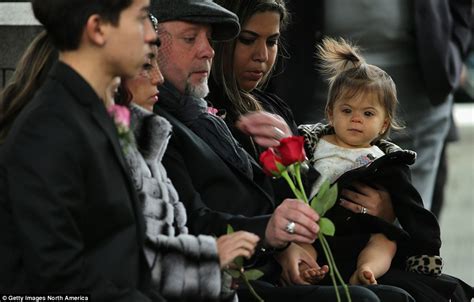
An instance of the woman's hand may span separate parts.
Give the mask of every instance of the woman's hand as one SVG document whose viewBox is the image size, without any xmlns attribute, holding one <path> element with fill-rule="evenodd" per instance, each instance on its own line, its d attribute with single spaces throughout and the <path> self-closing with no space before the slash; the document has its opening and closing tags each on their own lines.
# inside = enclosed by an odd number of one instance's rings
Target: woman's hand
<svg viewBox="0 0 474 302">
<path fill-rule="evenodd" d="M 231 264 L 236 257 L 242 256 L 248 259 L 253 255 L 256 246 L 260 238 L 256 235 L 248 232 L 242 231 L 237 232 L 221 236 L 217 240 L 217 248 L 221 269 Z"/>
<path fill-rule="evenodd" d="M 379 217 L 390 223 L 394 222 L 396 217 L 394 212 L 390 195 L 382 188 L 374 188 L 358 182 L 353 184 L 353 185 L 358 192 L 345 189 L 340 193 L 342 197 L 340 203 L 343 207 L 356 213 L 364 213 Z"/>
<path fill-rule="evenodd" d="M 312 245 L 308 245 L 304 248 L 297 244 L 291 243 L 289 247 L 275 257 L 277 261 L 278 261 L 282 268 L 282 283 L 286 285 L 299 284 L 311 284 L 304 280 L 300 274 L 300 265 L 304 263 L 305 267 L 317 269 L 320 267 L 316 262 L 316 253 Z M 313 253 L 311 252 L 311 248 L 315 252 Z"/>
<path fill-rule="evenodd" d="M 278 146 L 281 139 L 292 135 L 291 131 L 284 119 L 278 115 L 262 111 L 251 112 L 241 116 L 237 122 L 236 127 L 245 133 L 251 136 L 257 144 L 265 148 Z"/>
<path fill-rule="evenodd" d="M 319 215 L 309 206 L 303 202 L 296 199 L 285 199 L 275 210 L 267 225 L 265 233 L 265 242 L 272 247 L 277 248 L 285 246 L 289 242 L 307 243 L 311 244 L 316 240 L 319 229 L 319 225 L 315 222 L 319 220 Z M 289 232 L 287 228 L 293 222 L 293 232 Z"/>
</svg>

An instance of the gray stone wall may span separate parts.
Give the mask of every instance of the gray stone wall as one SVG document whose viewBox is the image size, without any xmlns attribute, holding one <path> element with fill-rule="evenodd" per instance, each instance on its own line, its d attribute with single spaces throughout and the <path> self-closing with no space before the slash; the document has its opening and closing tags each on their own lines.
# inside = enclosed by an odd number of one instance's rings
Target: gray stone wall
<svg viewBox="0 0 474 302">
<path fill-rule="evenodd" d="M 42 29 L 41 27 L 37 26 L 0 26 L 0 68 L 2 72 L 0 72 L 0 88 L 3 88 L 6 82 L 11 75 L 15 67 L 17 62 L 31 41 Z"/>
<path fill-rule="evenodd" d="M 42 29 L 38 24 L 31 11 L 29 3 L 25 3 L 25 1 L 0 1 L 0 90 L 2 89 L 14 70 L 17 62 L 31 41 Z M 24 2 L 22 3 L 13 3 L 15 2 Z"/>
</svg>

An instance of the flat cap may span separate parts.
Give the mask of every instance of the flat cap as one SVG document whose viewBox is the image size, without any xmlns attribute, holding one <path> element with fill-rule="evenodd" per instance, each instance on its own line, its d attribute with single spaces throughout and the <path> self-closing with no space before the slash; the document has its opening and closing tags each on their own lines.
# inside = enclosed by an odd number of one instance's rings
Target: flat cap
<svg viewBox="0 0 474 302">
<path fill-rule="evenodd" d="M 240 27 L 237 16 L 235 14 L 219 5 L 211 0 L 151 0 L 151 10 L 153 14 L 158 20 L 158 22 L 175 21 L 183 21 L 195 23 L 210 24 L 212 27 L 212 39 L 216 41 L 221 41 L 230 40 L 236 37 L 240 31 Z"/>
</svg>

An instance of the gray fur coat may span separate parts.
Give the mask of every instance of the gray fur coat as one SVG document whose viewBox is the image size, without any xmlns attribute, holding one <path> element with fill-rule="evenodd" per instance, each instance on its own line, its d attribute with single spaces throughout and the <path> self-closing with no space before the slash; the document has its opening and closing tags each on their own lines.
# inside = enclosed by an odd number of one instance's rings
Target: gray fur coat
<svg viewBox="0 0 474 302">
<path fill-rule="evenodd" d="M 211 301 L 234 296 L 228 291 L 222 291 L 221 273 L 217 251 L 216 241 L 213 237 L 201 235 L 197 236 L 189 235 L 186 225 L 186 211 L 161 162 L 171 134 L 171 126 L 167 120 L 132 104 L 130 108 L 131 114 L 131 128 L 134 134 L 129 145 L 125 146 L 125 156 L 130 168 L 135 187 L 138 193 L 145 219 L 147 243 L 145 249 L 152 275 L 152 285 L 160 291 L 168 300 L 202 300 Z"/>
</svg>

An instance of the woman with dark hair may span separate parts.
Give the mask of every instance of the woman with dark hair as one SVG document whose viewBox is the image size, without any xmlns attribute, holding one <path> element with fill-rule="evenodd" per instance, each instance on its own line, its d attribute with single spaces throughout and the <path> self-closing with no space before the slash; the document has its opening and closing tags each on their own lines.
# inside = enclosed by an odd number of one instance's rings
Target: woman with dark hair
<svg viewBox="0 0 474 302">
<path fill-rule="evenodd" d="M 43 31 L 35 37 L 18 62 L 16 69 L 5 88 L 0 95 L 0 144 L 4 141 L 16 117 L 19 113 L 32 98 L 38 89 L 45 80 L 48 73 L 53 63 L 57 61 L 58 53 L 52 44 L 49 37 L 45 31 Z"/>
<path fill-rule="evenodd" d="M 231 41 L 218 43 L 214 46 L 215 52 L 211 75 L 209 100 L 217 109 L 226 109 L 226 120 L 234 135 L 248 152 L 258 158 L 261 149 L 256 145 L 251 137 L 239 131 L 235 127 L 236 122 L 243 116 L 250 112 L 261 111 L 272 113 L 275 118 L 283 118 L 286 125 L 283 123 L 273 130 L 282 130 L 281 136 L 298 132 L 291 110 L 281 99 L 272 94 L 266 93 L 262 89 L 267 81 L 271 76 L 280 51 L 280 32 L 286 27 L 289 17 L 283 0 L 268 1 L 232 1 L 218 0 L 216 2 L 238 15 L 241 26 L 241 31 L 238 37 Z"/>
<path fill-rule="evenodd" d="M 281 31 L 288 25 L 289 17 L 283 0 L 260 0 L 244 1 L 218 0 L 216 2 L 235 13 L 239 18 L 241 26 L 241 32 L 235 40 L 218 43 L 215 47 L 215 57 L 211 75 L 209 100 L 217 109 L 226 109 L 226 121 L 233 134 L 247 151 L 257 159 L 264 147 L 277 145 L 280 138 L 298 133 L 297 127 L 291 111 L 287 104 L 277 96 L 262 90 L 266 82 L 271 76 L 276 64 L 278 57 L 281 53 L 280 40 Z M 390 199 L 387 193 L 362 184 L 354 184 L 358 192 L 345 190 L 342 195 L 353 202 L 341 200 L 341 205 L 355 212 L 360 212 L 361 207 L 365 208 L 371 214 L 393 222 L 394 216 Z M 288 263 L 283 275 L 287 282 L 298 282 L 296 262 Z M 277 182 L 274 186 L 276 194 L 280 199 L 291 196 L 284 183 Z"/>
<path fill-rule="evenodd" d="M 246 150 L 258 160 L 259 155 L 267 146 L 275 146 L 282 137 L 298 134 L 296 123 L 291 110 L 287 104 L 277 96 L 264 90 L 265 84 L 274 71 L 278 58 L 285 54 L 280 39 L 281 33 L 289 23 L 289 14 L 283 0 L 259 0 L 243 1 L 217 0 L 216 2 L 238 15 L 242 31 L 236 39 L 226 42 L 220 42 L 215 45 L 215 55 L 211 75 L 209 100 L 216 108 L 226 110 L 226 122 L 235 137 Z M 389 195 L 383 190 L 375 189 L 364 184 L 356 183 L 354 187 L 356 191 L 344 190 L 341 205 L 350 210 L 357 213 L 364 208 L 372 215 L 391 221 L 395 219 Z M 276 194 L 280 199 L 288 196 L 289 191 L 281 190 L 287 186 L 276 185 Z"/>
<path fill-rule="evenodd" d="M 267 80 L 271 77 L 278 55 L 281 50 L 279 39 L 281 32 L 286 26 L 288 22 L 288 13 L 285 7 L 285 2 L 280 0 L 250 0 L 246 1 L 216 0 L 219 4 L 233 12 L 238 16 L 241 27 L 241 31 L 236 40 L 215 44 L 215 57 L 211 75 L 212 79 L 209 100 L 218 109 L 225 109 L 226 114 L 225 118 L 234 135 L 246 150 L 256 158 L 263 151 L 262 147 L 275 146 L 280 138 L 298 133 L 293 115 L 287 104 L 275 95 L 267 92 L 263 89 Z M 379 217 L 391 223 L 395 220 L 394 212 L 388 194 L 382 190 L 378 190 L 363 184 L 359 183 L 352 185 L 358 192 L 346 190 L 341 191 L 344 200 L 340 201 L 342 206 L 356 213 L 364 213 Z M 400 281 L 405 278 L 404 271 L 391 274 L 385 278 L 386 284 L 397 284 L 409 290 L 417 291 L 422 295 L 432 293 L 429 289 L 425 291 L 416 289 L 414 283 L 421 281 Z M 281 263 L 283 267 L 283 278 L 293 284 L 298 279 L 294 277 L 297 264 L 294 257 L 292 263 Z M 446 292 L 452 291 L 457 285 L 457 281 L 443 275 L 438 281 Z M 277 185 L 277 189 L 286 185 Z"/>
</svg>

